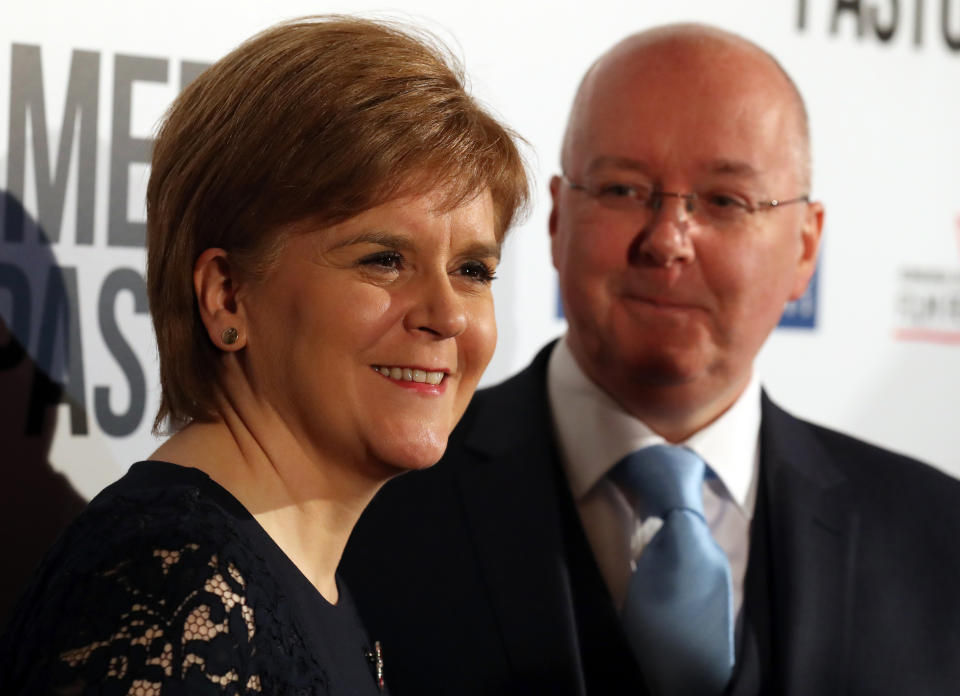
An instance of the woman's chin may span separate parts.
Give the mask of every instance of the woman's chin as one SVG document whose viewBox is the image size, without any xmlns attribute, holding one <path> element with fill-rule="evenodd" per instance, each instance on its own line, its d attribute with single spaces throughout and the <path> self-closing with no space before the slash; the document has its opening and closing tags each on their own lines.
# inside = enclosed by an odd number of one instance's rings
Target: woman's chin
<svg viewBox="0 0 960 696">
<path fill-rule="evenodd" d="M 394 475 L 408 471 L 413 471 L 427 469 L 433 466 L 442 458 L 447 446 L 447 435 L 440 437 L 430 433 L 426 433 L 419 437 L 395 443 L 388 451 L 380 451 L 376 453 L 376 458 L 390 471 L 390 475 Z"/>
</svg>

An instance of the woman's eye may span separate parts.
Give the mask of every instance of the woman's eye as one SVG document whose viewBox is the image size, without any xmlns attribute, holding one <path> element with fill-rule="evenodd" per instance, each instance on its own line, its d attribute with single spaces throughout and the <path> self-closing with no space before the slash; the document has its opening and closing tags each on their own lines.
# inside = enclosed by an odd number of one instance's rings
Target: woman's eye
<svg viewBox="0 0 960 696">
<path fill-rule="evenodd" d="M 399 252 L 393 251 L 383 251 L 363 257 L 358 263 L 362 266 L 375 269 L 386 269 L 400 271 L 403 266 L 403 257 Z"/>
<path fill-rule="evenodd" d="M 461 265 L 458 271 L 459 274 L 481 283 L 488 284 L 496 278 L 495 271 L 485 263 L 478 261 L 471 261 Z"/>
</svg>

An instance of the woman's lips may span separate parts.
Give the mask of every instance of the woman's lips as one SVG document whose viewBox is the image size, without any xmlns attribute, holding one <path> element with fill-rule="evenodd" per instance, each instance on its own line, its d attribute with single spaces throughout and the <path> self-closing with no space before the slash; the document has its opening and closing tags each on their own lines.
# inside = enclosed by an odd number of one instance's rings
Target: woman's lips
<svg viewBox="0 0 960 696">
<path fill-rule="evenodd" d="M 428 370 L 420 367 L 400 366 L 372 365 L 373 370 L 395 383 L 399 386 L 418 390 L 435 392 L 442 391 L 448 373 L 444 370 Z"/>
</svg>

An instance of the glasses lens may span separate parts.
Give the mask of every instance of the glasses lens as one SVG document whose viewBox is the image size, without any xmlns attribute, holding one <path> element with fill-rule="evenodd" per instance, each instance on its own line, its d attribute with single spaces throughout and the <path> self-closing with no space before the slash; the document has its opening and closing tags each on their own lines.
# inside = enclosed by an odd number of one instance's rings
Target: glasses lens
<svg viewBox="0 0 960 696">
<path fill-rule="evenodd" d="M 728 225 L 742 222 L 748 217 L 751 207 L 749 202 L 732 195 L 720 193 L 708 193 L 698 197 L 697 202 L 698 216 L 703 222 L 718 225 Z"/>
<path fill-rule="evenodd" d="M 589 190 L 599 203 L 608 208 L 616 210 L 634 211 L 649 208 L 651 201 L 652 190 L 647 187 L 618 182 L 607 182 L 596 185 L 590 186 Z"/>
</svg>

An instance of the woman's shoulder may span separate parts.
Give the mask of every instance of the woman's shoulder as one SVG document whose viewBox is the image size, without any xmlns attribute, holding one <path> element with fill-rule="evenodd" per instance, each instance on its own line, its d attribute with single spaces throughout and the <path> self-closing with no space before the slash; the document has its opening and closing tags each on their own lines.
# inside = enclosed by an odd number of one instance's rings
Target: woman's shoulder
<svg viewBox="0 0 960 696">
<path fill-rule="evenodd" d="M 250 516 L 239 502 L 201 471 L 164 462 L 147 461 L 134 464 L 125 476 L 106 488 L 91 501 L 68 531 L 72 548 L 89 540 L 93 540 L 104 555 L 112 555 L 121 550 L 141 550 L 145 542 L 170 543 L 188 539 L 195 541 L 206 540 L 216 544 L 234 537 L 239 523 Z M 84 553 L 85 562 L 89 563 L 91 558 Z M 63 548 L 68 553 L 73 549 Z"/>
<path fill-rule="evenodd" d="M 126 475 L 100 492 L 64 532 L 45 557 L 31 584 L 50 598 L 51 585 L 63 585 L 67 590 L 89 575 L 112 577 L 135 562 L 147 571 L 159 569 L 165 586 L 191 580 L 188 571 L 203 554 L 220 551 L 232 554 L 245 565 L 255 561 L 239 530 L 240 521 L 249 515 L 231 496 L 200 471 L 162 462 L 140 462 L 133 465 Z"/>
<path fill-rule="evenodd" d="M 324 675 L 315 666 L 295 660 L 301 640 L 283 613 L 281 586 L 243 528 L 250 515 L 202 472 L 150 461 L 133 466 L 129 474 L 97 496 L 53 548 L 35 578 L 9 630 L 5 643 L 17 645 L 0 659 L 24 680 L 10 685 L 29 690 L 30 678 L 43 685 L 110 684 L 125 693 L 139 682 L 158 685 L 152 693 L 168 693 L 159 687 L 174 683 L 192 693 L 256 693 L 289 691 L 285 685 L 299 683 L 306 692 L 323 692 Z"/>
</svg>

